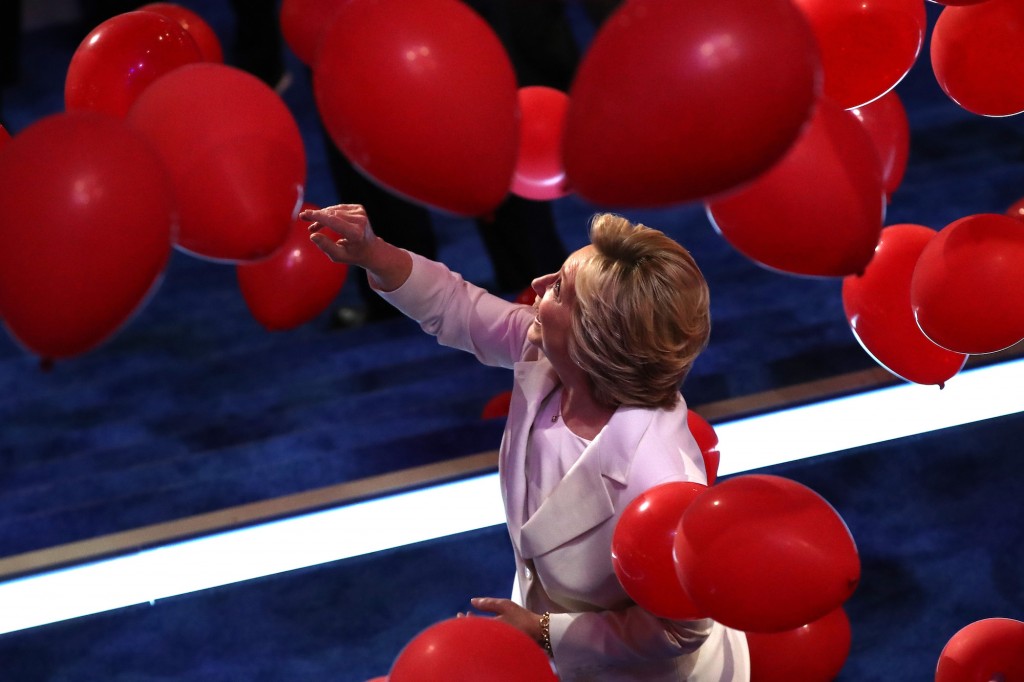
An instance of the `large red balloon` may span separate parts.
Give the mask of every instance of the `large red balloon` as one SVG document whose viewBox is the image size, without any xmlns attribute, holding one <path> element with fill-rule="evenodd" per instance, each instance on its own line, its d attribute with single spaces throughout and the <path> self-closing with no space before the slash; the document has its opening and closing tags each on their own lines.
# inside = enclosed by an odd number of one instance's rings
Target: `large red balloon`
<svg viewBox="0 0 1024 682">
<path fill-rule="evenodd" d="M 519 109 L 521 113 L 519 145 L 511 188 L 512 193 L 527 199 L 538 200 L 552 200 L 567 195 L 570 190 L 566 179 L 564 165 L 562 161 L 562 142 L 569 101 L 566 93 L 553 88 L 542 86 L 522 87 L 518 92 Z"/>
<path fill-rule="evenodd" d="M 844 609 L 840 607 L 818 620 L 791 630 L 775 633 L 746 633 L 750 659 L 750 682 L 831 682 L 838 676 L 848 657 L 852 638 L 850 623 Z"/>
<path fill-rule="evenodd" d="M 126 119 L 155 145 L 171 172 L 180 207 L 180 233 L 177 245 L 189 253 L 214 260 L 247 261 L 268 257 L 285 241 L 301 200 L 306 176 L 306 161 L 302 138 L 290 110 L 271 88 L 251 74 L 223 64 L 203 63 L 185 66 L 153 83 L 132 107 Z"/>
<path fill-rule="evenodd" d="M 997 680 L 1001 682 L 1024 682 L 1024 622 L 1006 618 L 990 618 L 974 622 L 964 627 L 953 636 L 942 650 L 936 669 L 935 682 L 987 682 Z"/>
<path fill-rule="evenodd" d="M 200 51 L 203 61 L 223 63 L 223 50 L 218 36 L 209 24 L 197 13 L 176 3 L 162 2 L 154 2 L 139 7 L 138 11 L 148 11 L 157 13 L 176 21 L 185 29 L 195 42 Z"/>
<path fill-rule="evenodd" d="M 890 198 L 902 182 L 909 156 L 910 140 L 909 123 L 905 109 L 896 91 L 891 91 L 882 97 L 868 104 L 850 110 L 858 118 L 869 134 L 879 155 L 881 163 L 883 184 L 886 193 Z"/>
<path fill-rule="evenodd" d="M 331 138 L 350 161 L 378 183 L 417 202 L 460 215 L 474 216 L 492 213 L 508 194 L 516 159 L 518 132 L 517 82 L 509 57 L 495 33 L 479 15 L 459 0 L 348 0 L 338 9 L 324 35 L 314 69 L 314 92 L 318 108 Z"/>
<path fill-rule="evenodd" d="M 927 337 L 944 348 L 963 354 L 983 354 L 1005 349 L 1024 339 L 1024 298 L 1019 295 L 1024 288 L 1024 225 L 1017 219 L 1002 214 L 979 214 L 960 219 L 947 226 L 925 246 L 916 264 L 911 283 L 911 302 L 917 323 Z"/>
<path fill-rule="evenodd" d="M 279 15 L 280 24 L 284 41 L 302 63 L 312 67 L 315 63 L 321 41 L 326 28 L 331 24 L 335 12 L 346 0 L 282 0 Z"/>
<path fill-rule="evenodd" d="M 816 620 L 842 605 L 853 593 L 860 578 L 860 562 L 852 536 L 839 514 L 819 495 L 802 484 L 778 476 L 750 474 L 720 482 L 692 502 L 684 514 L 675 541 L 674 555 L 677 573 L 686 592 L 702 612 L 727 626 L 750 632 L 778 632 L 792 629 Z"/>
<path fill-rule="evenodd" d="M 563 153 L 570 186 L 579 195 L 595 203 L 628 206 L 660 206 L 699 199 L 728 190 L 764 172 L 786 152 L 807 121 L 820 89 L 820 64 L 813 34 L 802 14 L 787 0 L 747 0 L 683 2 L 676 0 L 647 0 L 624 3 L 602 26 L 580 64 L 570 92 Z"/>
<path fill-rule="evenodd" d="M 688 427 L 702 453 L 706 472 L 708 485 L 712 485 L 716 482 L 720 459 L 720 454 L 717 448 L 719 442 L 718 437 L 710 423 L 701 416 L 692 410 L 688 410 L 687 421 Z"/>
<path fill-rule="evenodd" d="M 820 46 L 824 80 L 824 95 L 848 109 L 869 103 L 889 91 L 903 79 L 915 62 L 923 44 L 926 28 L 925 0 L 795 0 L 795 4 L 806 14 Z"/>
<path fill-rule="evenodd" d="M 557 682 L 547 657 L 542 648 L 528 636 L 509 625 L 491 618 L 473 616 L 446 620 L 429 627 L 411 640 L 401 651 L 394 662 L 388 676 L 389 682 L 537 682 Z"/>
<path fill-rule="evenodd" d="M 875 255 L 862 276 L 850 276 L 843 279 L 842 296 L 845 314 L 851 329 L 860 344 L 881 365 L 900 378 L 916 383 L 942 385 L 961 370 L 967 359 L 966 355 L 950 351 L 935 344 L 920 329 L 915 319 L 910 294 L 912 276 L 920 254 L 937 232 L 927 227 L 911 224 L 899 224 L 883 229 Z"/>
<path fill-rule="evenodd" d="M 879 159 L 869 135 L 853 114 L 826 99 L 822 99 L 806 131 L 781 161 L 755 181 L 731 194 L 707 203 L 708 214 L 716 230 L 736 249 L 761 265 L 790 274 L 839 277 L 862 272 L 872 257 L 882 228 L 886 204 Z"/>
<path fill-rule="evenodd" d="M 269 331 L 289 330 L 311 321 L 328 307 L 342 289 L 348 272 L 347 265 L 331 262 L 309 239 L 308 222 L 296 218 L 286 241 L 270 257 L 256 262 L 237 264 L 236 269 L 239 286 L 248 307 L 254 318 Z M 303 208 L 316 209 L 314 205 L 307 205 Z"/>
<path fill-rule="evenodd" d="M 171 182 L 160 160 L 143 138 L 118 119 L 98 112 L 77 111 L 52 115 L 29 126 L 7 144 L 0 156 L 0 300 L 4 321 L 12 335 L 32 352 L 46 359 L 66 358 L 89 351 L 114 334 L 144 302 L 161 277 L 171 251 L 174 206 Z"/>
<path fill-rule="evenodd" d="M 11 136 L 4 127 L 0 124 L 0 150 L 4 147 L 9 140 Z"/>
<path fill-rule="evenodd" d="M 86 109 L 124 116 L 132 104 L 148 86 L 160 77 L 186 64 L 201 61 L 202 56 L 196 42 L 177 21 L 153 12 L 135 11 L 117 15 L 103 22 L 89 33 L 73 54 L 65 78 L 64 101 L 67 110 Z"/>
<path fill-rule="evenodd" d="M 661 484 L 646 491 L 632 501 L 623 512 L 616 525 L 611 546 L 613 569 L 624 590 L 637 604 L 658 617 L 676 620 L 694 619 L 704 617 L 683 588 L 676 574 L 673 558 L 673 549 L 678 527 L 683 514 L 692 501 L 709 488 L 701 483 L 679 481 Z"/>
<path fill-rule="evenodd" d="M 986 0 L 976 5 L 947 7 L 942 10 L 932 30 L 930 50 L 932 69 L 939 84 L 947 96 L 968 112 L 989 116 L 1005 116 L 1024 112 L 1024 89 L 1020 85 L 1024 80 L 1024 4 L 1016 0 Z"/>
</svg>

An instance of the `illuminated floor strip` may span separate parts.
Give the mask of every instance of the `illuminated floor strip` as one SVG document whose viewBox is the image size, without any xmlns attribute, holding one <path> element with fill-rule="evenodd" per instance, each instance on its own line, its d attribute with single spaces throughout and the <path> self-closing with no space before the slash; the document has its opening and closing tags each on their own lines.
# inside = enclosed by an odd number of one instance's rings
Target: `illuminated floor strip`
<svg viewBox="0 0 1024 682">
<path fill-rule="evenodd" d="M 132 554 L 0 583 L 0 634 L 114 609 L 153 602 L 168 597 L 334 561 L 504 523 L 504 516 L 495 473 L 447 484 L 181 542 Z M 962 372 L 942 389 L 906 384 L 715 425 L 722 457 L 721 475 L 726 475 L 1024 411 L 1024 359 Z"/>
</svg>

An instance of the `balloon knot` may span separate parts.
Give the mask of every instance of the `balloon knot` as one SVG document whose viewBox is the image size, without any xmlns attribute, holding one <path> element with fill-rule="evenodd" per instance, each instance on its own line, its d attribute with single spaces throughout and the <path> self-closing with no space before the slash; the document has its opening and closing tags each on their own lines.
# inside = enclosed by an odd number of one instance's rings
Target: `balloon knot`
<svg viewBox="0 0 1024 682">
<path fill-rule="evenodd" d="M 39 362 L 39 366 L 41 371 L 47 373 L 51 372 L 54 368 L 54 360 L 51 358 L 41 358 Z"/>
<path fill-rule="evenodd" d="M 945 382 L 940 382 L 937 384 L 940 390 L 944 389 L 945 385 Z"/>
</svg>

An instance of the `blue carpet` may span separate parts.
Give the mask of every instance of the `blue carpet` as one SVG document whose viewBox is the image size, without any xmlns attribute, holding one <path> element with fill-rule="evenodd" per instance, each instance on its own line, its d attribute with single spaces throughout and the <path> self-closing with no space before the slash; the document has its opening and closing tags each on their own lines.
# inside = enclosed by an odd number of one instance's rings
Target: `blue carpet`
<svg viewBox="0 0 1024 682">
<path fill-rule="evenodd" d="M 362 682 L 385 673 L 403 645 L 424 628 L 468 608 L 469 597 L 508 594 L 513 568 L 508 536 L 502 525 L 431 542 L 170 599 L 156 603 L 0 636 L 4 678 L 18 682 L 147 681 L 234 682 L 238 680 Z M 788 477 L 811 487 L 830 501 L 847 523 L 857 543 L 862 563 L 861 584 L 846 606 L 853 633 L 852 649 L 838 682 L 930 680 L 943 645 L 963 626 L 986 617 L 1024 618 L 1024 499 L 1020 494 L 1020 467 L 1016 445 L 1024 428 L 1024 414 L 761 470 Z"/>
<path fill-rule="evenodd" d="M 480 367 L 471 357 L 440 349 L 407 321 L 395 320 L 344 331 L 332 330 L 327 314 L 295 331 L 267 333 L 251 318 L 239 293 L 232 268 L 175 253 L 161 285 L 143 310 L 116 336 L 97 350 L 44 371 L 7 336 L 0 337 L 0 548 L 1 557 L 490 449 L 497 446 L 501 424 L 479 420 L 480 410 L 491 396 L 510 387 L 507 372 Z M 692 250 L 705 271 L 713 293 L 714 330 L 709 350 L 698 362 L 685 388 L 693 406 L 875 366 L 850 334 L 842 310 L 839 281 L 788 277 L 760 268 L 738 254 L 713 231 L 699 205 L 686 205 L 667 210 L 631 212 L 629 216 L 665 230 Z M 926 45 L 917 66 L 898 88 L 912 125 L 912 149 L 906 175 L 890 206 L 887 223 L 914 222 L 937 228 L 972 212 L 1001 212 L 1020 197 L 1024 186 L 1024 137 L 1016 119 L 986 119 L 966 114 L 942 95 L 929 69 Z M 23 38 L 21 83 L 3 92 L 2 120 L 14 134 L 42 116 L 62 110 L 63 73 L 84 31 L 66 26 L 35 31 Z M 308 200 L 321 205 L 339 200 L 327 171 L 324 145 L 305 69 L 288 55 L 295 82 L 284 96 L 300 125 L 309 157 Z M 433 214 L 442 260 L 483 286 L 494 287 L 494 274 L 472 222 Z M 569 250 L 584 244 L 586 219 L 596 208 L 571 196 L 553 203 L 559 234 Z M 182 1 L 205 17 L 228 46 L 235 21 L 226 0 Z M 337 301 L 340 306 L 358 300 L 351 280 Z"/>
</svg>

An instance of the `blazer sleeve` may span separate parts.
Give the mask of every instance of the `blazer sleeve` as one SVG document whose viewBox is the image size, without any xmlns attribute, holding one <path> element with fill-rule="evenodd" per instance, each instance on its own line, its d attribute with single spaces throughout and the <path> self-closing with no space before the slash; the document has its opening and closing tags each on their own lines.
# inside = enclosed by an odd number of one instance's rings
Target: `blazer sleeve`
<svg viewBox="0 0 1024 682">
<path fill-rule="evenodd" d="M 434 336 L 443 345 L 471 352 L 484 364 L 510 368 L 523 357 L 529 346 L 526 339 L 528 328 L 536 317 L 532 307 L 506 301 L 466 281 L 444 265 L 410 252 L 413 262 L 411 274 L 404 284 L 392 292 L 378 292 L 382 297 L 419 324 L 424 331 Z"/>
<path fill-rule="evenodd" d="M 553 614 L 550 618 L 550 632 L 555 663 L 558 670 L 621 665 L 643 661 L 672 659 L 692 653 L 704 643 L 711 631 L 713 623 L 711 619 L 688 621 L 675 621 L 660 619 L 639 606 L 632 606 L 619 610 Z"/>
</svg>

